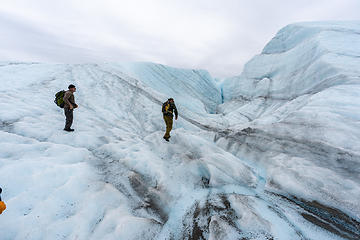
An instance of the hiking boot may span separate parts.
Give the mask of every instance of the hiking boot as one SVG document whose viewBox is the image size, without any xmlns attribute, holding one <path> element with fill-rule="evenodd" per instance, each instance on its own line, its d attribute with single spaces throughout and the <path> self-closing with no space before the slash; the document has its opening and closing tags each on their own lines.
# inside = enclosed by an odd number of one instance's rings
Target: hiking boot
<svg viewBox="0 0 360 240">
<path fill-rule="evenodd" d="M 75 130 L 70 128 L 68 129 L 64 129 L 64 131 L 71 132 L 73 132 Z"/>
<path fill-rule="evenodd" d="M 167 142 L 169 142 L 169 138 L 163 137 Z"/>
</svg>

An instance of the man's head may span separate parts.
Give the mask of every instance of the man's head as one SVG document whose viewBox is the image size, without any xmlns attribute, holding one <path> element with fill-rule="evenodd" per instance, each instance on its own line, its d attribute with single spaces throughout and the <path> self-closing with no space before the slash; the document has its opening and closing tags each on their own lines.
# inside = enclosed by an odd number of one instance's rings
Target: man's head
<svg viewBox="0 0 360 240">
<path fill-rule="evenodd" d="M 168 101 L 172 103 L 174 102 L 174 99 L 173 98 L 169 98 Z"/>
<path fill-rule="evenodd" d="M 76 88 L 75 85 L 71 84 L 68 86 L 68 89 L 72 92 L 76 92 Z"/>
</svg>

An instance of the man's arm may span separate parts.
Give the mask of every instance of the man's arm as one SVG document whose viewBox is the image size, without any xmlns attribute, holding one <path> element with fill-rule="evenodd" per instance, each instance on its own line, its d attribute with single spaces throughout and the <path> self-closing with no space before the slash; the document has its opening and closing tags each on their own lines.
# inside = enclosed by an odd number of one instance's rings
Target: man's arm
<svg viewBox="0 0 360 240">
<path fill-rule="evenodd" d="M 165 108 L 165 104 L 166 106 L 165 102 L 162 106 L 162 113 L 165 114 L 166 113 Z"/>
<path fill-rule="evenodd" d="M 75 101 L 75 96 L 73 96 L 73 101 L 74 99 L 73 103 L 73 107 L 75 108 L 79 107 L 78 106 Z"/>
<path fill-rule="evenodd" d="M 178 117 L 178 112 L 176 107 L 174 103 L 174 109 L 175 117 L 176 121 Z"/>
<path fill-rule="evenodd" d="M 71 93 L 69 92 L 65 92 L 63 99 L 64 101 L 70 108 L 71 110 L 73 107 L 73 106 L 69 100 L 69 99 L 71 95 Z"/>
</svg>

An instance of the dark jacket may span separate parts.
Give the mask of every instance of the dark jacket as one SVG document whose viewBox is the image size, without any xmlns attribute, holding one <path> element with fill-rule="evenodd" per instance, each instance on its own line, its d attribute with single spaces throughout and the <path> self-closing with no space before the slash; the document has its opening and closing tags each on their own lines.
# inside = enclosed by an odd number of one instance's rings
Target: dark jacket
<svg viewBox="0 0 360 240">
<path fill-rule="evenodd" d="M 64 108 L 70 108 L 70 103 L 75 109 L 77 106 L 77 104 L 75 102 L 75 98 L 73 93 L 69 90 L 67 91 L 66 91 L 63 98 L 64 102 Z"/>
<path fill-rule="evenodd" d="M 175 104 L 176 103 L 172 103 L 168 101 L 164 102 L 166 103 L 163 103 L 162 107 L 162 111 L 164 116 L 169 116 L 173 117 L 173 113 L 175 113 L 176 119 L 178 116 L 178 112 L 176 107 Z"/>
</svg>

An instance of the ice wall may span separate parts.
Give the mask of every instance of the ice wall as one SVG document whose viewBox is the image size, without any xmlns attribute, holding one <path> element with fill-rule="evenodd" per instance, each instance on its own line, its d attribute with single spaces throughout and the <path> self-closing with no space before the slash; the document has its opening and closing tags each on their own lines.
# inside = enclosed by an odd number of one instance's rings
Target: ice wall
<svg viewBox="0 0 360 240">
<path fill-rule="evenodd" d="M 135 78 L 168 97 L 172 97 L 183 106 L 195 112 L 202 113 L 213 113 L 216 111 L 216 107 L 222 102 L 220 90 L 215 81 L 208 72 L 204 70 L 186 69 L 174 68 L 160 64 L 139 62 L 137 63 L 131 63 L 111 64 L 112 70 L 117 69 Z"/>
<path fill-rule="evenodd" d="M 279 31 L 277 35 L 268 43 L 260 55 L 256 56 L 246 64 L 243 72 L 240 76 L 227 79 L 223 85 L 224 96 L 225 100 L 241 97 L 252 99 L 259 97 L 290 100 L 303 95 L 317 93 L 330 87 L 345 84 L 355 84 L 358 82 L 359 70 L 358 66 L 360 61 L 359 57 L 360 53 L 360 22 L 331 22 L 329 23 L 307 23 L 293 24 L 286 27 Z"/>
<path fill-rule="evenodd" d="M 262 53 L 248 62 L 240 76 L 227 79 L 222 86 L 226 102 L 221 108 L 231 125 L 218 142 L 223 145 L 233 143 L 231 151 L 239 156 L 249 158 L 261 163 L 267 170 L 267 187 L 283 193 L 296 195 L 326 203 L 360 217 L 360 207 L 356 199 L 360 199 L 360 133 L 360 57 L 360 22 L 327 22 L 323 23 L 302 23 L 290 25 L 284 28 L 267 44 Z"/>
</svg>

